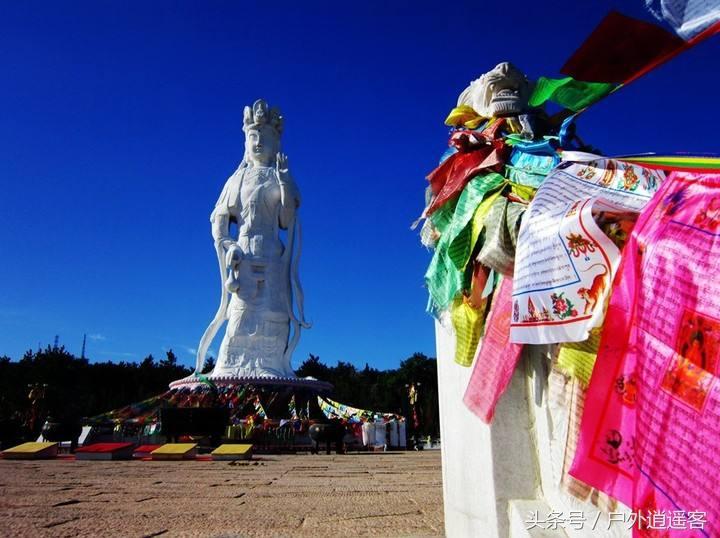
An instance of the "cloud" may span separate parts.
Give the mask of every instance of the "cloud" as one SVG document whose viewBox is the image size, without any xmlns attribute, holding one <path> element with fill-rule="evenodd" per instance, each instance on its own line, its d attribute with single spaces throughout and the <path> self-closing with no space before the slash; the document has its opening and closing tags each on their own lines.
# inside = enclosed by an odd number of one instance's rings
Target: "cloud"
<svg viewBox="0 0 720 538">
<path fill-rule="evenodd" d="M 188 346 L 180 346 L 184 351 L 193 356 L 196 356 L 198 351 L 197 348 Z M 217 350 L 213 348 L 209 348 L 206 353 L 206 357 L 210 357 L 217 358 L 218 354 Z"/>
<path fill-rule="evenodd" d="M 97 341 L 106 341 L 107 337 L 103 335 L 98 333 L 93 333 L 95 334 L 88 334 L 87 336 L 90 340 Z"/>
<path fill-rule="evenodd" d="M 105 355 L 113 357 L 128 358 L 135 358 L 139 355 L 135 354 L 137 353 L 119 352 L 106 351 L 102 351 L 98 354 L 101 355 Z"/>
</svg>

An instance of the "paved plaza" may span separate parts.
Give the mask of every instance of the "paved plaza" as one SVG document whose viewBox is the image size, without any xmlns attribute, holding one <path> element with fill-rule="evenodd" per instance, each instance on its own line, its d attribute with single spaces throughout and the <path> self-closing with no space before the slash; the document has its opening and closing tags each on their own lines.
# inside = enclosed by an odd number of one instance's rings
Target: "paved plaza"
<svg viewBox="0 0 720 538">
<path fill-rule="evenodd" d="M 198 461 L 171 462 L 127 461 L 104 462 L 63 460 L 31 461 L 0 460 L 0 536 L 56 537 L 95 536 L 151 537 L 156 536 L 289 536 L 388 536 L 443 536 L 443 511 L 440 450 L 420 452 L 361 453 L 345 455 L 260 455 L 249 461 L 228 462 Z"/>
</svg>

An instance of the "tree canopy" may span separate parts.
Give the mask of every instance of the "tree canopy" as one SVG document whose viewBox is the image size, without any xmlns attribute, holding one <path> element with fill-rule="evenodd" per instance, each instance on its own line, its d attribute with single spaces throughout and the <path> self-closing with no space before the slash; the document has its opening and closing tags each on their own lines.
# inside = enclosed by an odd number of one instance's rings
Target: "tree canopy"
<svg viewBox="0 0 720 538">
<path fill-rule="evenodd" d="M 143 400 L 166 391 L 170 382 L 189 375 L 192 370 L 178 364 L 178 359 L 172 350 L 168 350 L 165 357 L 158 360 L 150 354 L 139 362 L 89 362 L 88 359 L 75 357 L 62 346 L 49 346 L 44 350 L 28 351 L 18 362 L 6 357 L 0 357 L 0 420 L 14 419 L 22 421 L 29 415 L 31 404 L 30 392 L 33 387 L 41 387 L 43 393 L 42 416 L 50 415 L 57 419 L 75 419 L 91 416 Z M 417 353 L 401 362 L 399 368 L 381 371 L 367 365 L 359 371 L 352 363 L 340 361 L 334 366 L 325 365 L 319 357 L 311 354 L 296 371 L 299 377 L 311 376 L 332 383 L 335 388 L 330 398 L 347 405 L 382 412 L 398 413 L 408 416 L 408 388 L 410 383 L 419 384 L 420 397 L 419 404 L 423 426 L 420 430 L 428 434 L 438 433 L 436 360 Z M 203 369 L 207 372 L 215 363 L 210 358 Z"/>
<path fill-rule="evenodd" d="M 438 408 L 437 371 L 436 360 L 420 353 L 416 353 L 401 362 L 399 368 L 382 371 L 372 368 L 367 363 L 362 370 L 357 370 L 355 366 L 339 360 L 334 367 L 323 364 L 319 357 L 311 354 L 295 372 L 300 377 L 311 376 L 331 383 L 335 386 L 332 398 L 341 403 L 355 407 L 382 412 L 396 413 L 410 416 L 408 393 L 410 384 L 414 384 L 419 392 L 418 406 L 421 417 L 421 430 L 426 434 L 439 434 Z"/>
</svg>

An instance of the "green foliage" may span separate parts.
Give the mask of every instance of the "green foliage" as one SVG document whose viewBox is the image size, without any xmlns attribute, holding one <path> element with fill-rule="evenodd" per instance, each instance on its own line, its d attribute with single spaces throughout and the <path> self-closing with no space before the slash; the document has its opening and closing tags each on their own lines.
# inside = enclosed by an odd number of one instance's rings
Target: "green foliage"
<svg viewBox="0 0 720 538">
<path fill-rule="evenodd" d="M 15 362 L 0 357 L 0 420 L 18 416 L 25 417 L 29 413 L 30 403 L 28 396 L 30 384 L 47 385 L 41 411 L 43 416 L 50 415 L 58 419 L 72 419 L 95 415 L 139 401 L 167 390 L 169 382 L 189 375 L 192 371 L 177 364 L 177 357 L 169 350 L 165 359 L 156 364 L 151 354 L 138 364 L 125 362 L 115 363 L 109 362 L 91 363 L 86 359 L 76 358 L 62 347 L 48 347 L 44 350 L 26 352 L 21 360 Z"/>
<path fill-rule="evenodd" d="M 177 362 L 177 357 L 171 349 L 166 352 L 166 358 L 160 361 L 160 366 L 163 367 L 168 368 L 176 366 Z"/>
<path fill-rule="evenodd" d="M 44 350 L 28 351 L 18 362 L 0 355 L 0 420 L 28 416 L 30 405 L 28 397 L 30 384 L 47 385 L 41 413 L 43 417 L 50 415 L 58 419 L 70 419 L 91 416 L 143 400 L 167 390 L 169 382 L 189 375 L 193 370 L 179 365 L 176 356 L 171 349 L 166 352 L 166 357 L 158 361 L 150 354 L 139 363 L 113 362 L 90 363 L 87 359 L 76 358 L 62 347 L 48 347 Z M 296 371 L 299 377 L 311 376 L 333 384 L 334 390 L 330 397 L 346 405 L 382 412 L 398 413 L 411 417 L 408 401 L 408 387 L 410 383 L 419 384 L 419 413 L 421 421 L 421 432 L 426 435 L 438 433 L 437 373 L 436 360 L 417 353 L 401 362 L 399 368 L 381 371 L 367 365 L 359 371 L 352 363 L 340 361 L 333 367 L 325 365 L 319 357 L 311 354 Z M 203 371 L 210 371 L 215 361 L 208 357 Z"/>
<path fill-rule="evenodd" d="M 300 367 L 296 371 L 296 375 L 300 377 L 313 377 L 322 380 L 326 380 L 330 374 L 330 370 L 327 366 L 320 362 L 320 357 L 310 354 L 308 359 L 306 359 Z"/>
<path fill-rule="evenodd" d="M 355 407 L 381 412 L 399 413 L 411 417 L 408 401 L 408 388 L 412 382 L 418 386 L 419 395 L 420 432 L 425 435 L 430 434 L 435 435 L 439 433 L 438 408 L 437 373 L 436 360 L 419 353 L 415 354 L 400 363 L 400 368 L 382 371 L 372 368 L 367 364 L 360 372 L 350 363 L 339 361 L 335 367 L 330 367 L 322 363 L 319 357 L 311 354 L 295 372 L 300 377 L 310 376 L 334 384 L 334 390 L 331 397 L 338 402 Z"/>
<path fill-rule="evenodd" d="M 215 365 L 215 360 L 214 358 L 210 356 L 205 359 L 201 372 L 201 373 L 205 374 L 209 373 L 214 369 Z"/>
</svg>

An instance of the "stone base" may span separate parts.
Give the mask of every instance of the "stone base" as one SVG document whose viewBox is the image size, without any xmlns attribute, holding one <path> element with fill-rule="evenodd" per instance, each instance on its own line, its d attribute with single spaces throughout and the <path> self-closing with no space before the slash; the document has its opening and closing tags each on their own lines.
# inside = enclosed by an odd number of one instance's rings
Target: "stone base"
<svg viewBox="0 0 720 538">
<path fill-rule="evenodd" d="M 201 385 L 207 385 L 207 380 L 218 387 L 240 385 L 264 385 L 303 388 L 313 389 L 319 392 L 328 392 L 332 390 L 333 385 L 327 382 L 309 378 L 287 377 L 275 377 L 265 376 L 261 377 L 249 376 L 222 376 L 204 375 L 200 378 L 194 374 L 190 376 L 171 382 L 169 388 L 193 387 Z"/>
</svg>

